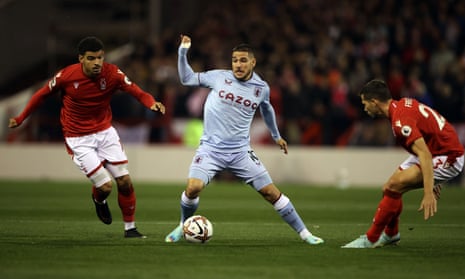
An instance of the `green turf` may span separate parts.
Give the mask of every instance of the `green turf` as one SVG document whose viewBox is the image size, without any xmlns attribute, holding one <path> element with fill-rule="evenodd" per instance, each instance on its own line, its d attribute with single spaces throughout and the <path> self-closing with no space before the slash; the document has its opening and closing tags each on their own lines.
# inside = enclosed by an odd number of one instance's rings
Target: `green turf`
<svg viewBox="0 0 465 279">
<path fill-rule="evenodd" d="M 17 278 L 64 278 L 77 279 L 106 278 L 110 279 L 127 278 L 216 278 L 281 278 L 463 278 L 465 271 L 465 189 L 457 187 L 449 187 L 443 190 L 437 215 L 426 223 L 417 211 L 421 197 L 421 191 L 408 193 L 404 198 L 404 209 L 401 226 L 402 242 L 398 247 L 387 247 L 380 249 L 343 249 L 339 247 L 366 232 L 381 195 L 379 189 L 341 189 L 290 185 L 280 185 L 281 190 L 289 196 L 311 231 L 325 239 L 326 243 L 320 246 L 311 246 L 303 243 L 266 202 L 250 188 L 241 184 L 213 182 L 203 193 L 198 213 L 207 216 L 214 224 L 214 236 L 208 244 L 164 243 L 164 236 L 177 224 L 179 213 L 179 197 L 184 185 L 135 184 L 138 199 L 137 223 L 140 231 L 148 235 L 148 239 L 124 239 L 121 215 L 117 205 L 115 192 L 108 198 L 115 222 L 109 226 L 100 223 L 95 215 L 88 183 L 26 182 L 0 181 L 0 279 Z"/>
</svg>

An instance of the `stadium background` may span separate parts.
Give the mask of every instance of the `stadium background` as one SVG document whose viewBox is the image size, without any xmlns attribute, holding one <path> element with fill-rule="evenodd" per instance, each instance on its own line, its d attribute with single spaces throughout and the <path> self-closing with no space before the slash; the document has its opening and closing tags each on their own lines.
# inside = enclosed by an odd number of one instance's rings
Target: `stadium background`
<svg viewBox="0 0 465 279">
<path fill-rule="evenodd" d="M 196 134 L 205 90 L 182 87 L 177 80 L 176 55 L 179 34 L 184 33 L 192 36 L 194 46 L 189 55 L 196 70 L 229 67 L 230 50 L 235 44 L 245 41 L 256 47 L 258 60 L 257 72 L 269 81 L 281 131 L 292 147 L 309 156 L 306 160 L 292 158 L 290 165 L 308 165 L 315 152 L 337 152 L 342 155 L 330 161 L 322 154 L 320 165 L 331 167 L 331 181 L 355 166 L 366 169 L 365 175 L 378 179 L 369 162 L 357 155 L 369 150 L 378 163 L 383 161 L 388 174 L 395 166 L 381 154 L 399 151 L 394 144 L 389 125 L 385 120 L 371 120 L 363 113 L 357 95 L 359 89 L 368 79 L 385 78 L 396 97 L 411 96 L 431 105 L 452 122 L 465 143 L 465 3 L 461 1 L 323 1 L 233 0 L 229 1 L 147 0 L 128 1 L 118 0 L 46 0 L 40 1 L 0 0 L 0 51 L 4 56 L 0 70 L 0 139 L 3 150 L 0 157 L 1 177 L 8 177 L 12 161 L 29 155 L 9 152 L 14 147 L 32 144 L 40 152 L 44 145 L 53 146 L 62 142 L 58 116 L 59 98 L 50 98 L 21 129 L 9 131 L 7 126 L 8 117 L 22 109 L 30 94 L 58 69 L 76 61 L 76 44 L 83 36 L 96 35 L 105 42 L 109 60 L 118 64 L 131 78 L 167 105 L 167 116 L 159 117 L 151 114 L 128 96 L 122 95 L 115 96 L 113 107 L 115 124 L 126 144 L 159 150 L 179 149 L 183 144 L 193 147 L 187 136 Z M 252 140 L 254 145 L 265 148 L 272 143 L 261 121 L 254 121 Z M 280 167 L 271 167 L 270 171 L 279 173 Z M 193 133 L 185 133 L 193 125 Z"/>
</svg>

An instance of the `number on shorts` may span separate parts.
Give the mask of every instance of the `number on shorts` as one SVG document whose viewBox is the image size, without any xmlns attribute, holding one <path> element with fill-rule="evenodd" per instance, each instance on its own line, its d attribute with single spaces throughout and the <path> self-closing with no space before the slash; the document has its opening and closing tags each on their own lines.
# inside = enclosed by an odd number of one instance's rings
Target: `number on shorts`
<svg viewBox="0 0 465 279">
<path fill-rule="evenodd" d="M 254 163 L 258 165 L 260 164 L 260 161 L 256 154 L 255 154 L 253 150 L 249 150 L 251 151 L 248 151 L 249 156 Z"/>
</svg>

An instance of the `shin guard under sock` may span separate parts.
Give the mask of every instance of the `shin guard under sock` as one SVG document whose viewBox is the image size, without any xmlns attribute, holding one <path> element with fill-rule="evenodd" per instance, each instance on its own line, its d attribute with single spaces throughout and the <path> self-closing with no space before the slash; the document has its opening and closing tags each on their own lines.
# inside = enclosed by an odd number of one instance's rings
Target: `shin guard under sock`
<svg viewBox="0 0 465 279">
<path fill-rule="evenodd" d="M 387 235 L 391 237 L 395 235 L 399 232 L 399 228 L 400 214 L 401 214 L 403 205 L 402 204 L 402 198 L 400 201 L 400 205 L 398 211 L 394 217 L 392 219 L 390 223 L 388 223 L 384 231 Z"/>
<path fill-rule="evenodd" d="M 122 191 L 118 191 L 118 203 L 122 213 L 124 222 L 132 222 L 136 219 L 135 218 L 136 198 L 133 186 L 131 184 L 128 191 L 124 191 L 124 194 Z"/>
<path fill-rule="evenodd" d="M 392 219 L 399 217 L 402 206 L 401 193 L 395 192 L 388 190 L 384 190 L 383 197 L 378 206 L 378 208 L 373 219 L 373 222 L 366 234 L 369 241 L 373 243 L 376 242 L 387 225 L 394 221 Z"/>
<path fill-rule="evenodd" d="M 181 203 L 180 201 L 181 209 L 181 224 L 188 218 L 194 214 L 197 209 L 199 205 L 199 197 L 197 197 L 193 199 L 188 198 L 184 191 L 181 196 Z"/>
<path fill-rule="evenodd" d="M 299 233 L 306 228 L 302 220 L 289 198 L 283 194 L 282 193 L 280 197 L 273 205 L 275 209 L 280 215 L 284 221 L 290 225 L 295 231 Z"/>
</svg>

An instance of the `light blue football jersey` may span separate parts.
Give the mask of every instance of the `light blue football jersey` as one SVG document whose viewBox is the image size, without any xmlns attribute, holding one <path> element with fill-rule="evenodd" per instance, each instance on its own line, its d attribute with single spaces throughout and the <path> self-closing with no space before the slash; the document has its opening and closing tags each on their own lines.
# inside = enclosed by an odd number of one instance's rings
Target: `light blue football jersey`
<svg viewBox="0 0 465 279">
<path fill-rule="evenodd" d="M 202 136 L 200 140 L 201 144 L 209 146 L 213 150 L 231 152 L 244 151 L 250 149 L 250 130 L 251 124 L 257 109 L 259 108 L 263 118 L 275 141 L 279 139 L 280 135 L 276 121 L 275 112 L 269 100 L 270 90 L 268 84 L 255 73 L 253 73 L 252 78 L 246 81 L 240 81 L 235 78 L 231 70 L 214 70 L 203 72 L 194 72 L 188 63 L 186 55 L 188 49 L 180 47 L 178 53 L 178 71 L 181 83 L 188 86 L 199 86 L 206 87 L 211 89 L 205 102 L 203 115 L 204 119 L 204 128 Z"/>
</svg>

